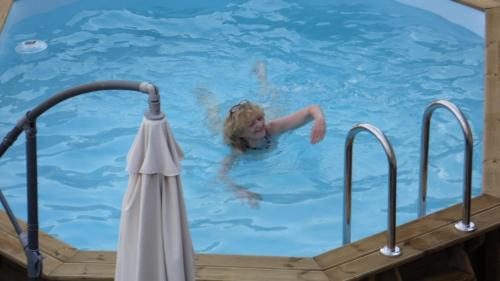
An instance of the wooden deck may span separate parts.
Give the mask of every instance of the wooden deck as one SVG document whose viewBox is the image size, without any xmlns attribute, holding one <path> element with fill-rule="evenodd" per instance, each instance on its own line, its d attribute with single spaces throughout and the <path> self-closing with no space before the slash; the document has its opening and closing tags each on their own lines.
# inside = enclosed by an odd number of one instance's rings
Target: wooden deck
<svg viewBox="0 0 500 281">
<path fill-rule="evenodd" d="M 196 256 L 197 272 L 197 280 L 235 280 L 242 281 L 265 280 L 291 280 L 324 281 L 328 280 L 322 270 L 312 258 L 262 257 L 252 256 L 217 255 L 202 254 Z M 115 267 L 116 252 L 84 251 L 79 251 L 64 243 L 40 231 L 40 247 L 44 260 L 43 274 L 45 280 L 95 280 L 113 280 Z M 24 272 L 20 272 L 19 268 L 25 268 L 26 264 L 23 251 L 12 227 L 5 213 L 0 212 L 0 257 L 9 261 L 11 270 L 3 268 L 0 260 L 0 279 L 9 281 L 22 280 Z M 26 225 L 22 223 L 24 230 Z"/>
<path fill-rule="evenodd" d="M 460 244 L 466 240 L 479 236 L 496 228 L 500 228 L 500 199 L 488 196 L 481 196 L 473 200 L 472 211 L 472 220 L 478 227 L 477 231 L 470 233 L 460 233 L 454 229 L 454 224 L 461 215 L 461 206 L 457 205 L 430 215 L 421 219 L 410 222 L 397 228 L 397 240 L 403 256 L 396 258 L 382 257 L 378 252 L 379 248 L 386 243 L 386 236 L 384 232 L 315 257 L 316 261 L 325 271 L 330 280 L 356 280 L 362 277 L 376 274 L 412 262 L 429 254 L 451 246 Z"/>
<path fill-rule="evenodd" d="M 500 7 L 500 0 L 452 0 L 454 1 L 471 7 L 480 10 L 484 10 L 493 8 Z"/>
<path fill-rule="evenodd" d="M 0 32 L 1 32 L 6 21 L 8 13 L 9 13 L 13 0 L 0 0 Z"/>
<path fill-rule="evenodd" d="M 197 280 L 216 281 L 253 281 L 276 280 L 299 281 L 356 280 L 366 279 L 371 280 L 386 280 L 385 275 L 396 276 L 401 280 L 408 280 L 400 276 L 411 275 L 414 267 L 424 262 L 429 255 L 448 255 L 452 252 L 454 257 L 466 254 L 455 247 L 500 229 L 500 199 L 485 195 L 472 200 L 472 220 L 478 227 L 477 231 L 470 233 L 462 233 L 454 230 L 454 223 L 461 217 L 461 206 L 457 205 L 403 225 L 397 228 L 397 242 L 402 251 L 402 256 L 395 258 L 384 257 L 377 252 L 386 242 L 386 233 L 381 233 L 312 258 L 251 256 L 199 254 L 196 258 L 197 270 Z M 58 280 L 77 281 L 81 280 L 108 281 L 113 280 L 116 252 L 80 251 L 42 232 L 40 232 L 40 246 L 44 259 L 44 280 Z M 0 213 L 0 256 L 5 262 L 3 268 L 0 260 L 0 280 L 24 280 L 25 257 L 14 231 L 4 213 Z M 444 270 L 443 272 L 454 278 L 460 273 Z M 469 266 L 469 270 L 464 270 L 462 274 L 472 274 Z M 460 259 L 464 265 L 469 263 Z"/>
</svg>

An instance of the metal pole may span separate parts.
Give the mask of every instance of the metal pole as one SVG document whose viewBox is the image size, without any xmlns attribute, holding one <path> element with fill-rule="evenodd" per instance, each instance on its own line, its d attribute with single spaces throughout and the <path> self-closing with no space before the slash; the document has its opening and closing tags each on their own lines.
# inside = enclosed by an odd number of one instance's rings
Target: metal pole
<svg viewBox="0 0 500 281">
<path fill-rule="evenodd" d="M 466 152 L 465 150 L 464 169 L 464 179 L 463 200 L 464 204 L 462 221 L 466 226 L 471 224 L 470 218 L 471 208 L 471 199 L 472 173 L 473 145 L 473 141 L 467 139 L 465 146 Z"/>
<path fill-rule="evenodd" d="M 14 227 L 15 230 L 18 235 L 22 233 L 22 230 L 15 217 L 5 197 L 1 191 L 0 189 L 0 201 L 2 204 L 9 218 L 9 219 Z"/>
<path fill-rule="evenodd" d="M 9 147 L 16 141 L 18 137 L 23 131 L 23 126 L 18 124 L 5 136 L 3 140 L 0 144 L 0 158 L 4 154 Z M 19 235 L 23 232 L 16 219 L 4 195 L 0 189 L 0 200 L 11 222 L 14 227 L 17 234 Z"/>
<path fill-rule="evenodd" d="M 26 253 L 28 248 L 28 240 L 27 233 L 23 231 L 17 220 L 8 203 L 4 195 L 0 189 L 0 200 L 17 234 L 21 244 Z M 9 147 L 16 141 L 19 135 L 23 132 L 24 128 L 22 123 L 18 121 L 18 124 L 5 136 L 3 140 L 0 144 L 0 158 L 4 154 Z"/>
<path fill-rule="evenodd" d="M 40 280 L 42 273 L 42 261 L 39 250 L 38 231 L 38 195 L 37 172 L 37 158 L 36 127 L 36 121 L 32 121 L 27 124 L 25 129 L 26 133 L 26 144 L 27 166 L 27 182 L 28 186 L 27 190 L 28 204 L 28 222 L 27 226 L 28 238 L 27 258 L 28 262 L 27 268 L 28 274 L 28 279 L 31 281 Z"/>
<path fill-rule="evenodd" d="M 418 210 L 418 217 L 425 216 L 426 210 L 426 201 L 427 187 L 428 165 L 428 156 L 429 138 L 429 134 L 431 119 L 432 111 L 424 115 L 424 119 L 422 123 L 421 151 L 420 160 L 420 166 L 419 189 L 419 199 Z"/>
<path fill-rule="evenodd" d="M 419 201 L 418 202 L 418 216 L 421 217 L 426 214 L 426 202 L 428 166 L 429 134 L 431 121 L 433 112 L 439 108 L 445 108 L 453 114 L 459 123 L 462 129 L 464 137 L 464 144 L 465 148 L 464 157 L 463 201 L 462 214 L 462 220 L 455 224 L 456 229 L 463 232 L 470 232 L 476 229 L 475 225 L 470 219 L 472 180 L 472 167 L 473 145 L 473 135 L 468 122 L 464 115 L 458 107 L 449 101 L 443 100 L 438 100 L 430 103 L 424 113 L 422 124 L 422 131 L 420 165 Z"/>
<path fill-rule="evenodd" d="M 119 80 L 111 80 L 107 81 L 102 81 L 94 82 L 82 85 L 67 89 L 46 100 L 31 110 L 26 117 L 30 120 L 35 120 L 46 111 L 55 105 L 67 99 L 80 95 L 96 91 L 111 90 L 126 90 L 142 92 L 149 95 L 149 102 L 150 110 L 145 113 L 146 117 L 151 118 L 162 118 L 163 114 L 160 109 L 160 102 L 159 91 L 157 87 L 150 83 L 146 82 L 123 81 Z"/>
<path fill-rule="evenodd" d="M 387 156 L 389 163 L 389 172 L 388 195 L 388 211 L 389 209 L 388 218 L 388 234 L 387 247 L 382 248 L 381 251 L 384 255 L 391 256 L 396 256 L 400 254 L 400 250 L 396 246 L 396 204 L 397 182 L 397 168 L 396 159 L 393 151 L 388 141 L 384 144 L 385 151 L 387 152 L 386 146 L 389 146 L 390 152 Z M 388 155 L 394 155 L 392 158 Z"/>
<path fill-rule="evenodd" d="M 384 134 L 377 128 L 369 124 L 358 124 L 349 131 L 345 144 L 345 156 L 344 179 L 344 190 L 343 243 L 345 244 L 350 243 L 351 237 L 351 222 L 352 180 L 352 159 L 353 143 L 356 135 L 362 131 L 367 131 L 374 135 L 382 145 L 386 154 L 389 165 L 388 200 L 388 209 L 387 226 L 388 228 L 387 245 L 380 249 L 380 252 L 384 255 L 393 257 L 401 254 L 400 248 L 396 246 L 396 235 L 395 231 L 396 223 L 396 203 L 397 181 L 397 163 L 395 154 L 390 143 Z"/>
<path fill-rule="evenodd" d="M 351 225 L 352 193 L 352 167 L 353 149 L 354 133 L 352 128 L 346 139 L 345 145 L 344 170 L 344 192 L 343 225 L 343 245 L 347 244 L 351 242 Z"/>
</svg>

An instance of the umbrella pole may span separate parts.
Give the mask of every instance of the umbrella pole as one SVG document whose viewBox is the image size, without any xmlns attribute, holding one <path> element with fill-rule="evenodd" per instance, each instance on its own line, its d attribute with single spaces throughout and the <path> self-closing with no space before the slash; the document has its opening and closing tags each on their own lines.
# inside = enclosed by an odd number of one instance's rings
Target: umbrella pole
<svg viewBox="0 0 500 281">
<path fill-rule="evenodd" d="M 36 281 L 40 280 L 42 271 L 42 260 L 39 249 L 38 232 L 38 194 L 37 171 L 37 155 L 36 132 L 36 121 L 28 121 L 25 128 L 26 136 L 27 173 L 28 195 L 28 225 L 27 229 L 28 235 L 28 247 L 24 249 L 27 257 L 27 265 L 28 281 Z"/>
</svg>

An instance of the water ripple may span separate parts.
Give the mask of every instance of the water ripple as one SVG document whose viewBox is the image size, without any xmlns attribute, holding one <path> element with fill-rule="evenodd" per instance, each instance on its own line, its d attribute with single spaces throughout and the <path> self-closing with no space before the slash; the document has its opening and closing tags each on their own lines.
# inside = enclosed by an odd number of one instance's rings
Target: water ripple
<svg viewBox="0 0 500 281">
<path fill-rule="evenodd" d="M 484 39 L 431 13 L 387 0 L 373 2 L 361 0 L 309 1 L 300 0 L 176 1 L 149 1 L 138 6 L 136 1 L 78 1 L 5 27 L 0 48 L 0 132 L 7 133 L 26 112 L 58 91 L 94 80 L 121 79 L 153 82 L 160 87 L 163 110 L 185 154 L 183 173 L 185 198 L 197 251 L 248 254 L 266 252 L 289 255 L 314 255 L 327 248 L 340 244 L 340 235 L 345 135 L 355 123 L 366 122 L 379 127 L 390 139 L 398 159 L 398 224 L 413 219 L 418 180 L 420 122 L 426 105 L 434 99 L 449 99 L 460 107 L 471 121 L 476 151 L 482 150 Z M 115 248 L 121 197 L 126 188 L 125 158 L 147 106 L 145 96 L 123 94 L 124 90 L 81 96 L 52 108 L 38 120 L 38 143 L 41 226 L 80 248 Z M 328 134 L 322 143 L 309 145 L 310 124 L 280 137 L 276 148 L 266 153 L 244 155 L 228 174 L 234 181 L 263 197 L 257 210 L 240 201 L 216 175 L 229 149 L 223 144 L 221 135 L 207 127 L 214 124 L 196 97 L 197 87 L 211 91 L 222 119 L 232 105 L 242 99 L 252 99 L 263 105 L 269 118 L 283 115 L 313 103 L 322 105 L 327 121 Z M 361 222 L 352 237 L 360 238 L 382 229 L 372 221 L 385 221 L 387 182 L 387 161 L 378 143 L 368 135 L 359 134 L 354 152 L 353 189 L 353 220 Z M 430 210 L 453 204 L 460 194 L 463 159 L 463 139 L 455 121 L 444 113 L 436 112 L 432 126 L 429 183 Z M 21 137 L 0 160 L 2 189 L 18 214 L 25 211 L 25 140 Z M 15 53 L 15 45 L 32 38 L 39 38 L 49 45 L 43 56 L 31 57 Z M 474 194 L 481 190 L 482 154 L 475 152 L 473 178 Z M 267 81 L 259 81 L 252 70 L 257 61 L 265 67 Z M 98 234 L 90 238 L 80 229 L 91 229 Z"/>
<path fill-rule="evenodd" d="M 251 229 L 255 231 L 259 231 L 263 232 L 270 231 L 275 231 L 286 230 L 288 227 L 280 226 L 275 226 L 271 227 L 261 226 L 255 224 L 252 219 L 238 219 L 224 220 L 202 219 L 197 219 L 199 220 L 194 220 L 190 222 L 190 228 L 194 230 L 201 228 L 204 228 L 214 226 L 218 226 L 224 229 L 228 228 L 232 228 L 236 226 L 240 226 Z"/>
</svg>

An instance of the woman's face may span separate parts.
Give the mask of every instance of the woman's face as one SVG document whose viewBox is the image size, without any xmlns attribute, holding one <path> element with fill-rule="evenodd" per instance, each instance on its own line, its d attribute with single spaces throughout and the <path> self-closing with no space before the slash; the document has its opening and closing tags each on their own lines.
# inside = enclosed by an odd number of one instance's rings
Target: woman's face
<svg viewBox="0 0 500 281">
<path fill-rule="evenodd" d="M 266 133 L 265 126 L 265 120 L 263 116 L 261 116 L 256 118 L 252 121 L 250 123 L 245 129 L 242 134 L 241 137 L 248 139 L 258 140 L 265 137 Z"/>
</svg>

